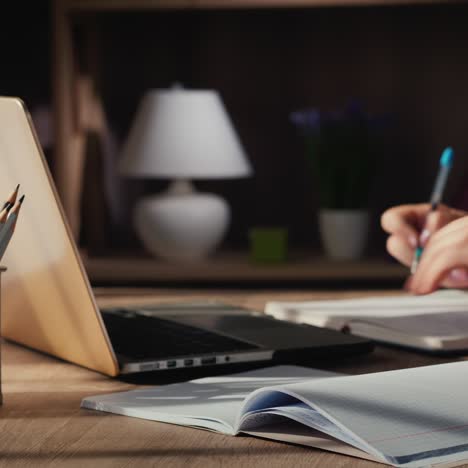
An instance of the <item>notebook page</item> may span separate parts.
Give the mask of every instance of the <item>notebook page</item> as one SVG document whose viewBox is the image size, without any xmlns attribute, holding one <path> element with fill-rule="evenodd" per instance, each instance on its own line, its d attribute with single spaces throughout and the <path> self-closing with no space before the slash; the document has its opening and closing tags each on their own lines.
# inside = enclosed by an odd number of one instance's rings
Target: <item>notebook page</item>
<svg viewBox="0 0 468 468">
<path fill-rule="evenodd" d="M 231 375 L 199 379 L 188 382 L 156 387 L 148 387 L 130 391 L 111 394 L 94 396 L 83 399 L 81 404 L 83 408 L 98 410 L 146 419 L 177 424 L 200 427 L 224 433 L 231 434 L 235 433 L 234 427 L 236 419 L 246 397 L 255 390 L 267 386 L 289 384 L 314 379 L 336 376 L 337 374 L 324 371 L 296 366 L 275 366 Z"/>
<path fill-rule="evenodd" d="M 383 330 L 388 329 L 392 329 L 408 335 L 419 336 L 428 336 L 454 338 L 468 337 L 468 309 L 467 311 L 438 313 L 431 314 L 430 318 L 423 314 L 393 317 L 358 317 L 351 319 L 348 323 L 353 324 L 360 321 L 382 327 Z"/>
<path fill-rule="evenodd" d="M 301 424 L 312 429 L 315 429 L 336 439 L 363 450 L 359 441 L 355 439 L 349 431 L 345 431 L 332 422 L 318 411 L 306 404 L 298 400 L 294 400 L 286 405 L 266 408 L 245 414 L 240 425 L 240 431 L 245 432 L 253 431 L 262 426 L 268 425 L 279 416 L 283 417 Z"/>
<path fill-rule="evenodd" d="M 382 454 L 392 464 L 404 466 L 424 466 L 430 463 L 449 462 L 468 458 L 468 410 L 467 399 L 468 377 L 468 362 L 455 363 L 355 376 L 348 376 L 276 387 L 278 391 L 286 392 L 318 410 L 344 431 L 350 430 L 354 437 L 362 443 L 369 453 Z M 256 398 L 254 393 L 249 399 Z"/>
<path fill-rule="evenodd" d="M 299 314 L 312 312 L 326 316 L 340 315 L 345 316 L 354 316 L 358 314 L 362 316 L 400 316 L 423 313 L 435 313 L 468 310 L 468 292 L 457 290 L 440 290 L 429 295 L 421 296 L 406 295 L 373 297 L 346 299 L 313 301 L 291 302 L 271 301 L 266 304 L 265 312 L 274 316 L 285 315 L 289 312 L 292 317 Z"/>
<path fill-rule="evenodd" d="M 456 290 L 442 290 L 426 296 L 413 296 L 409 295 L 399 296 L 370 297 L 366 298 L 333 300 L 327 301 L 294 302 L 268 302 L 265 308 L 266 313 L 278 319 L 311 324 L 320 327 L 327 327 L 340 330 L 354 318 L 387 319 L 425 315 L 424 321 L 429 327 L 430 317 L 435 316 L 442 316 L 449 313 L 455 312 L 468 314 L 468 292 Z M 440 344 L 436 344 L 435 349 L 440 348 Z M 433 323 L 432 328 L 438 325 Z M 428 349 L 433 349 L 431 344 Z M 372 337 L 372 335 L 361 334 Z M 422 330 L 419 336 L 423 335 Z"/>
<path fill-rule="evenodd" d="M 372 456 L 361 450 L 357 449 L 321 432 L 312 429 L 304 425 L 285 418 L 278 417 L 271 420 L 270 425 L 268 423 L 245 432 L 250 435 L 257 436 L 274 440 L 313 447 L 328 451 L 335 452 L 382 463 L 382 460 Z"/>
</svg>

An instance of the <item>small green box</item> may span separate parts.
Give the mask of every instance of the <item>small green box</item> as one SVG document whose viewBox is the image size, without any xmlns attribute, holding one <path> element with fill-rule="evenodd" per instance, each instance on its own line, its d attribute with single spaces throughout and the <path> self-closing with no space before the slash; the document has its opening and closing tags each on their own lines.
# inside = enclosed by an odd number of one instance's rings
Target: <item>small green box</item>
<svg viewBox="0 0 468 468">
<path fill-rule="evenodd" d="M 257 262 L 269 262 L 274 263 L 285 262 L 287 255 L 287 244 L 288 232 L 286 228 L 266 227 L 256 227 L 251 229 L 249 233 L 250 249 L 250 256 L 252 261 Z"/>
</svg>

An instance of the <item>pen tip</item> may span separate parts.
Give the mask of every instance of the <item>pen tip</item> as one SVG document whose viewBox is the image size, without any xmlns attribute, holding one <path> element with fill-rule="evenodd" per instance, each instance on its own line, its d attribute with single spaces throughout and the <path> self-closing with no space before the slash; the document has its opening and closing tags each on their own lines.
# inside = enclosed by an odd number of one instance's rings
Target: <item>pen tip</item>
<svg viewBox="0 0 468 468">
<path fill-rule="evenodd" d="M 17 192 L 19 190 L 20 184 L 17 184 L 16 189 L 15 187 L 15 192 Z"/>
<path fill-rule="evenodd" d="M 25 194 L 24 194 L 20 197 L 19 202 L 21 204 L 22 204 L 25 197 Z"/>
<path fill-rule="evenodd" d="M 443 166 L 448 167 L 452 165 L 453 161 L 454 152 L 452 148 L 451 147 L 447 147 L 443 152 L 440 159 L 440 165 Z"/>
</svg>

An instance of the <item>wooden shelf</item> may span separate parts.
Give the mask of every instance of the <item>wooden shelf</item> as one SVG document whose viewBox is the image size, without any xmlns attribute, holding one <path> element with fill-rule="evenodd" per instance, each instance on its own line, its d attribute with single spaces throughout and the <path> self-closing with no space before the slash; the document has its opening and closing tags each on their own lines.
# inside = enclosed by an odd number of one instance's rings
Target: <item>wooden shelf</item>
<svg viewBox="0 0 468 468">
<path fill-rule="evenodd" d="M 424 5 L 440 3 L 447 3 L 447 0 L 195 0 L 195 8 L 204 8 L 288 8 L 303 7 L 307 8 L 316 7 L 347 7 L 380 6 L 413 5 Z"/>
<path fill-rule="evenodd" d="M 253 263 L 246 254 L 228 253 L 221 253 L 206 260 L 189 263 L 179 263 L 150 258 L 126 257 L 104 258 L 90 258 L 83 255 L 83 260 L 91 281 L 99 283 L 150 282 L 198 282 L 202 283 L 245 282 L 336 282 L 340 281 L 391 282 L 403 281 L 409 271 L 400 265 L 381 259 L 364 259 L 358 262 L 343 262 L 331 261 L 322 257 L 309 255 L 297 255 L 289 261 L 279 264 Z"/>
<path fill-rule="evenodd" d="M 248 8 L 269 8 L 322 7 L 335 6 L 339 7 L 346 6 L 374 6 L 409 5 L 422 5 L 448 3 L 457 3 L 457 0 L 67 0 L 62 3 L 64 7 L 70 10 L 81 11 L 99 11 L 151 9 L 203 9 L 208 8 L 225 9 Z"/>
</svg>

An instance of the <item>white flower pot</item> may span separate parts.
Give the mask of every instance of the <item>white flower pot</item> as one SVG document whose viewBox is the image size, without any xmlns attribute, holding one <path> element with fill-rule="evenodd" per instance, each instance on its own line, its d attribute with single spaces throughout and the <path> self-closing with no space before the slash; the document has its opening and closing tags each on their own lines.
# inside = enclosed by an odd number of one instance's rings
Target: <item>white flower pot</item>
<svg viewBox="0 0 468 468">
<path fill-rule="evenodd" d="M 367 242 L 369 226 L 369 215 L 368 211 L 362 210 L 334 210 L 324 209 L 319 212 L 319 228 L 322 244 L 328 256 L 333 259 L 340 260 L 354 260 L 360 258 L 364 252 Z"/>
</svg>

